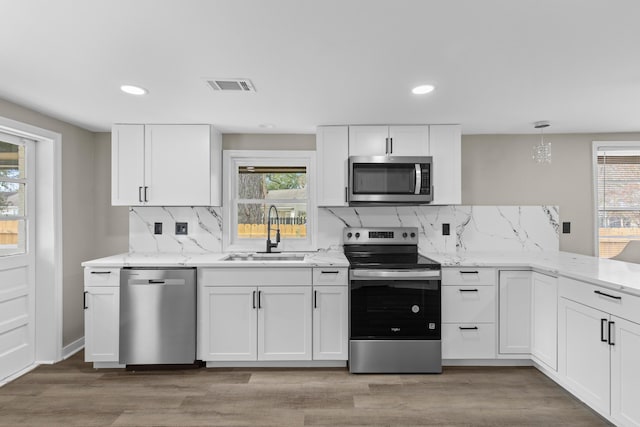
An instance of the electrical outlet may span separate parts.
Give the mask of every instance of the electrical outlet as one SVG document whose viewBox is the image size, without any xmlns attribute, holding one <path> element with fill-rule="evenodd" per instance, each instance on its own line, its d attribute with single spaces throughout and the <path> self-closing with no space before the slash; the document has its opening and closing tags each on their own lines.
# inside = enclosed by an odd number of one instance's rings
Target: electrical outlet
<svg viewBox="0 0 640 427">
<path fill-rule="evenodd" d="M 155 222 L 154 225 L 154 234 L 157 235 L 161 235 L 163 231 L 162 228 L 163 224 L 160 222 Z"/>
<path fill-rule="evenodd" d="M 445 235 L 450 235 L 450 224 L 448 223 L 443 223 L 442 226 L 442 234 Z"/>
<path fill-rule="evenodd" d="M 178 235 L 187 235 L 188 233 L 188 226 L 187 222 L 176 222 L 175 225 L 175 234 Z"/>
<path fill-rule="evenodd" d="M 569 222 L 563 222 L 562 225 L 562 233 L 565 234 L 569 234 L 571 231 L 571 223 Z"/>
</svg>

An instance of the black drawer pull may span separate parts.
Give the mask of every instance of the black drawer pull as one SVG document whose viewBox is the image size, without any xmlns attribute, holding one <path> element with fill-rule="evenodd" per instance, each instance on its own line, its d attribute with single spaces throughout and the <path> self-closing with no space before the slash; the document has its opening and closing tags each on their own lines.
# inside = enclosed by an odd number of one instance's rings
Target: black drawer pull
<svg viewBox="0 0 640 427">
<path fill-rule="evenodd" d="M 111 274 L 111 271 L 91 271 L 90 274 Z"/>
<path fill-rule="evenodd" d="M 616 296 L 605 293 L 598 290 L 596 290 L 593 292 L 599 295 L 606 296 L 606 297 L 618 300 L 620 300 L 623 298 L 620 296 Z"/>
<path fill-rule="evenodd" d="M 479 274 L 479 271 L 460 271 L 460 274 Z"/>
<path fill-rule="evenodd" d="M 472 326 L 474 327 L 459 327 L 460 330 L 476 330 L 480 329 L 476 326 Z"/>
<path fill-rule="evenodd" d="M 479 290 L 477 289 L 459 289 L 460 292 L 479 292 Z"/>
<path fill-rule="evenodd" d="M 321 274 L 339 274 L 339 271 L 327 271 L 323 270 L 322 269 Z"/>
<path fill-rule="evenodd" d="M 87 303 L 87 299 L 86 299 L 88 292 L 89 291 L 84 291 L 83 298 L 83 309 L 88 309 Z"/>
</svg>

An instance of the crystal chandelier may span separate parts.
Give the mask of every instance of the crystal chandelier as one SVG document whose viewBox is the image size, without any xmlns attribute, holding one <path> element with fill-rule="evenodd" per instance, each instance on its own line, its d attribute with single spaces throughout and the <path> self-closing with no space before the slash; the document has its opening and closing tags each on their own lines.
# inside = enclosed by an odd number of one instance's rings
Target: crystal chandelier
<svg viewBox="0 0 640 427">
<path fill-rule="evenodd" d="M 544 164 L 551 164 L 551 142 L 544 142 L 544 128 L 549 127 L 550 123 L 547 121 L 540 121 L 533 124 L 536 129 L 540 129 L 540 143 L 533 146 L 533 158 L 537 163 Z"/>
</svg>

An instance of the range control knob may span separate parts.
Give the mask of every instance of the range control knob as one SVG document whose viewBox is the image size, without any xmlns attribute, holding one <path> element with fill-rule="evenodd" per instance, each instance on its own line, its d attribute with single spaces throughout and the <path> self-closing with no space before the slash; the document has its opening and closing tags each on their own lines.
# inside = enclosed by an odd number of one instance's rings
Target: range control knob
<svg viewBox="0 0 640 427">
<path fill-rule="evenodd" d="M 347 233 L 347 238 L 350 238 L 354 235 L 350 232 Z"/>
<path fill-rule="evenodd" d="M 413 232 L 410 234 L 411 238 L 415 238 L 416 236 L 417 235 Z"/>
<path fill-rule="evenodd" d="M 356 238 L 359 238 L 360 237 L 360 233 L 358 232 L 356 232 L 355 235 Z"/>
<path fill-rule="evenodd" d="M 403 238 L 406 238 L 407 237 L 407 233 L 405 231 L 402 235 Z"/>
</svg>

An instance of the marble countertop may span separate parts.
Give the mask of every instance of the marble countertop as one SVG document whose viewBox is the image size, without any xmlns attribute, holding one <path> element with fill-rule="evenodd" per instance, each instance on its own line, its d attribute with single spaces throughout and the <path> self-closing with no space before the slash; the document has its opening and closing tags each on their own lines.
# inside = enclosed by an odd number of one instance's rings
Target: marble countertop
<svg viewBox="0 0 640 427">
<path fill-rule="evenodd" d="M 423 253 L 423 255 L 440 262 L 443 267 L 465 266 L 516 268 L 525 268 L 557 276 L 562 276 L 591 283 L 611 289 L 632 294 L 640 295 L 640 264 L 631 263 L 582 255 L 568 252 L 549 252 L 470 252 L 444 253 Z"/>
<path fill-rule="evenodd" d="M 348 261 L 342 252 L 336 251 L 320 251 L 316 252 L 305 252 L 304 261 L 257 260 L 229 261 L 224 260 L 230 253 L 187 253 L 183 254 L 177 253 L 125 253 L 92 260 L 82 263 L 83 267 L 119 268 L 124 267 L 262 267 L 267 266 L 290 267 L 349 267 Z"/>
<path fill-rule="evenodd" d="M 426 252 L 423 255 L 440 262 L 443 267 L 497 267 L 513 269 L 522 268 L 558 276 L 567 277 L 627 293 L 640 295 L 640 264 L 604 259 L 572 253 L 547 251 L 545 252 L 458 252 L 454 253 Z M 337 251 L 306 252 L 304 261 L 266 261 L 262 260 L 242 261 L 224 261 L 230 253 L 189 253 L 185 254 L 155 253 L 126 253 L 93 260 L 82 263 L 83 267 L 102 267 L 106 268 L 135 267 L 261 267 L 269 266 L 288 267 L 349 267 L 348 261 L 342 252 Z"/>
</svg>

